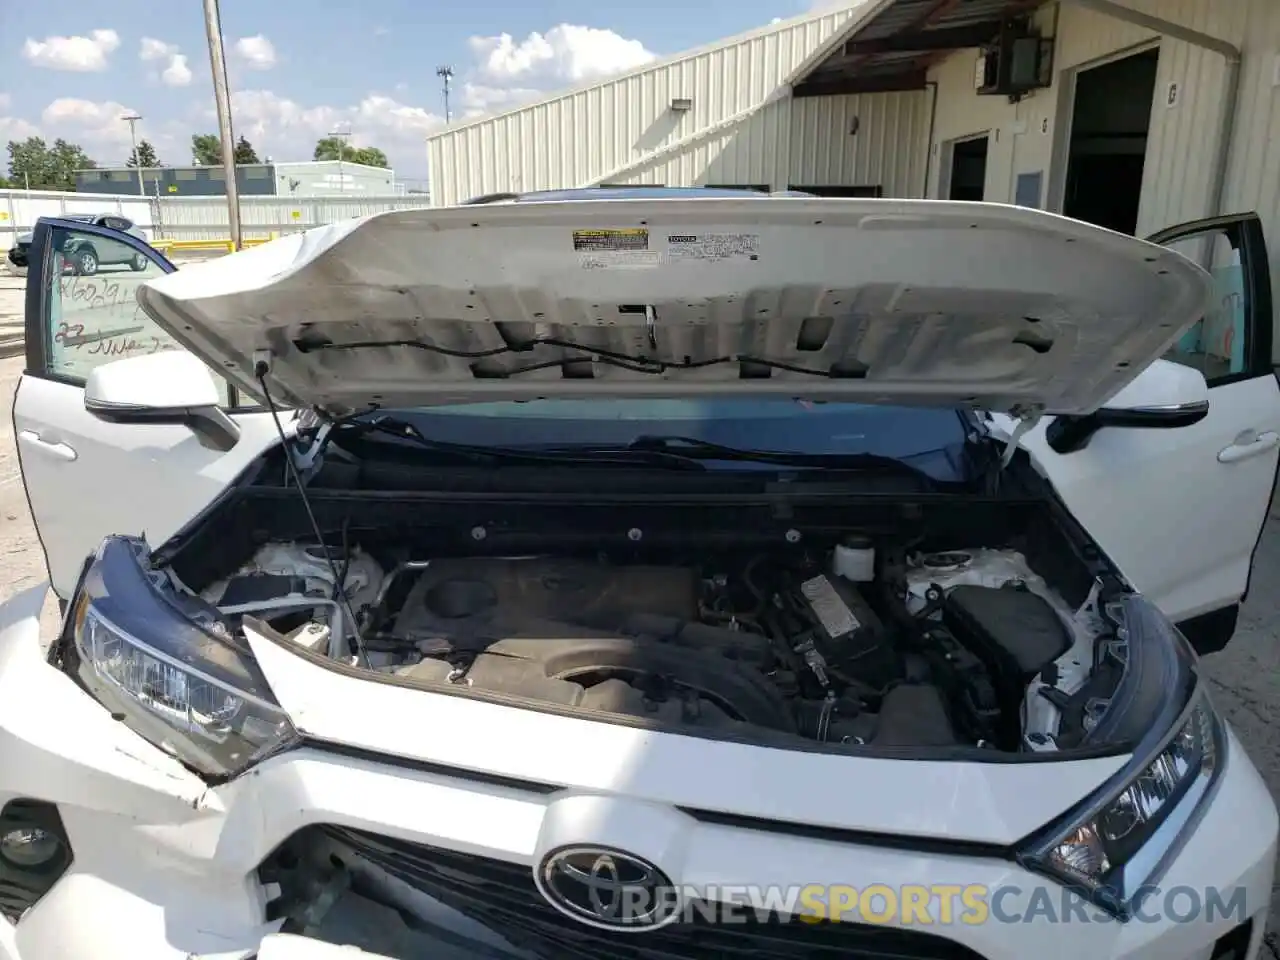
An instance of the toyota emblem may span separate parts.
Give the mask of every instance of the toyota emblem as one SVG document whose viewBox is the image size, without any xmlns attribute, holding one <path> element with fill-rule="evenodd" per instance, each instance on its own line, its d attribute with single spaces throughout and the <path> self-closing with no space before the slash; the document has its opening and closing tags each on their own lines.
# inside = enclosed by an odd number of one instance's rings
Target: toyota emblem
<svg viewBox="0 0 1280 960">
<path fill-rule="evenodd" d="M 543 859 L 535 874 L 538 888 L 551 905 L 564 914 L 584 924 L 607 930 L 640 931 L 657 929 L 678 918 L 680 910 L 678 893 L 673 883 L 657 866 L 638 856 L 614 849 L 594 846 L 574 846 L 553 851 Z"/>
</svg>

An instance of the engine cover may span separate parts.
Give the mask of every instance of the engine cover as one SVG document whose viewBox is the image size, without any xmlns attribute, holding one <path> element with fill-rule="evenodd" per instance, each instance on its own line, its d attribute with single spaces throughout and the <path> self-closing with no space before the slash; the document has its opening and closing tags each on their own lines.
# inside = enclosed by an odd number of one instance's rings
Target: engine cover
<svg viewBox="0 0 1280 960">
<path fill-rule="evenodd" d="M 491 631 L 493 623 L 502 620 L 508 629 L 518 627 L 517 621 L 527 618 L 614 627 L 630 615 L 646 614 L 691 620 L 697 617 L 699 577 L 696 570 L 674 567 L 612 566 L 582 561 L 547 558 L 495 559 L 480 558 L 435 561 L 415 582 L 391 628 L 397 636 L 414 641 L 446 632 L 457 639 L 470 633 Z"/>
<path fill-rule="evenodd" d="M 397 639 L 412 642 L 426 659 L 396 672 L 415 679 L 456 682 L 538 701 L 703 727 L 744 723 L 792 733 L 796 723 L 779 690 L 751 665 L 764 659 L 769 649 L 766 637 L 697 623 L 699 574 L 686 568 L 614 567 L 573 560 L 531 558 L 527 559 L 467 559 L 436 562 L 414 583 L 391 628 Z"/>
</svg>

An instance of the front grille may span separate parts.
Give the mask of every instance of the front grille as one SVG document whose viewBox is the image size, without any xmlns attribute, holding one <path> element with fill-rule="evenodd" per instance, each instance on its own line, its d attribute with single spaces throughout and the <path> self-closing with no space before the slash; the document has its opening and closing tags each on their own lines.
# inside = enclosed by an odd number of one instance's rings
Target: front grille
<svg viewBox="0 0 1280 960">
<path fill-rule="evenodd" d="M 550 906 L 535 887 L 530 867 L 458 853 L 365 832 L 336 827 L 327 829 L 334 839 L 411 886 L 477 920 L 512 943 L 542 956 L 578 960 L 708 960 L 719 957 L 746 960 L 983 960 L 977 953 L 949 939 L 925 932 L 874 925 L 829 922 L 811 923 L 777 916 L 725 924 L 696 920 L 641 933 L 614 934 L 577 923 Z"/>
</svg>

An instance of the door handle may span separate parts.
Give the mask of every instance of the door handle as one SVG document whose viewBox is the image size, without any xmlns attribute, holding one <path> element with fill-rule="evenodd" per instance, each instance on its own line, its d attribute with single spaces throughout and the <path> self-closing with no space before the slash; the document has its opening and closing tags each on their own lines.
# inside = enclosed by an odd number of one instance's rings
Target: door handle
<svg viewBox="0 0 1280 960">
<path fill-rule="evenodd" d="M 22 431 L 18 434 L 21 440 L 34 449 L 68 462 L 76 460 L 78 455 L 74 448 L 65 443 L 59 442 L 55 443 L 43 440 L 39 435 L 31 431 Z"/>
<path fill-rule="evenodd" d="M 1220 451 L 1217 458 L 1220 463 L 1229 463 L 1236 462 L 1266 453 L 1280 446 L 1280 434 L 1273 432 L 1258 434 L 1249 431 L 1237 438 L 1236 442 Z"/>
</svg>

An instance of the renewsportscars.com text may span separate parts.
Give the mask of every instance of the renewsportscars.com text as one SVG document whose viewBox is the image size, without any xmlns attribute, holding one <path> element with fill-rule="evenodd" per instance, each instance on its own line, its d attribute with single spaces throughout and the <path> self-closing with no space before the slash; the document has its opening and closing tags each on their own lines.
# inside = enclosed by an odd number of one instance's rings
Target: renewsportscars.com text
<svg viewBox="0 0 1280 960">
<path fill-rule="evenodd" d="M 705 887 L 663 888 L 654 897 L 627 890 L 614 908 L 618 917 L 670 916 L 677 912 L 682 920 L 728 924 L 764 921 L 790 915 L 803 922 L 817 923 L 825 921 L 913 926 L 979 925 L 989 923 L 1116 923 L 1117 917 L 1099 908 L 1077 891 L 1052 884 L 1034 887 L 930 884 L 889 885 L 875 884 L 861 888 L 845 885 L 810 885 L 788 888 L 766 888 L 748 885 L 710 885 Z M 1226 918 L 1241 924 L 1250 914 L 1244 887 L 1231 889 L 1150 886 L 1142 889 L 1132 899 L 1128 922 L 1210 922 Z"/>
</svg>

